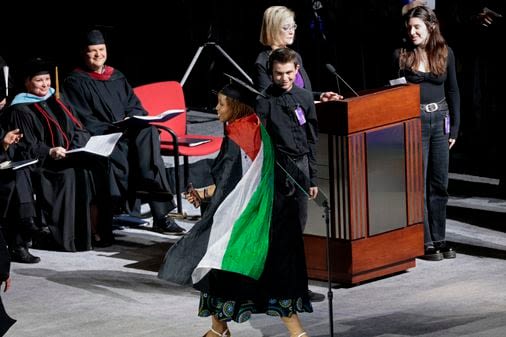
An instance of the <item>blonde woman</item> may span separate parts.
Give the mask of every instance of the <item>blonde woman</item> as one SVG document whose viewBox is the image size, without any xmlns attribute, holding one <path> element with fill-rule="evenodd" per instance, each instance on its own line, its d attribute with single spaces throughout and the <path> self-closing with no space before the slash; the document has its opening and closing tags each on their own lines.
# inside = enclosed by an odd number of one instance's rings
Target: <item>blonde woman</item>
<svg viewBox="0 0 506 337">
<path fill-rule="evenodd" d="M 285 48 L 293 44 L 297 27 L 295 20 L 295 13 L 290 9 L 284 6 L 271 6 L 265 10 L 262 23 L 260 35 L 260 42 L 267 48 L 259 54 L 255 62 L 254 82 L 257 89 L 261 91 L 265 89 L 272 84 L 272 78 L 268 66 L 268 58 L 272 51 L 279 48 Z M 304 68 L 301 56 L 297 54 L 299 69 L 295 82 L 297 86 L 312 92 L 315 100 L 327 101 L 332 100 L 338 100 L 344 98 L 340 95 L 331 91 L 325 92 L 313 92 L 309 77 Z"/>
</svg>

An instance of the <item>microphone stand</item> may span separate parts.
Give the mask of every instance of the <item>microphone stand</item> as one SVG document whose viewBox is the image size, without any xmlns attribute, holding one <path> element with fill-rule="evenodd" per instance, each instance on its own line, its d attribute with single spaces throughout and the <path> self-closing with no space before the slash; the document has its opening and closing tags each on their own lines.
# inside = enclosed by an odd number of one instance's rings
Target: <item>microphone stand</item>
<svg viewBox="0 0 506 337">
<path fill-rule="evenodd" d="M 314 200 L 317 205 L 323 208 L 324 212 L 323 216 L 325 220 L 326 228 L 326 251 L 327 269 L 328 291 L 327 293 L 329 317 L 329 324 L 330 336 L 334 337 L 333 306 L 332 276 L 331 251 L 330 249 L 331 241 L 330 206 L 328 198 L 322 190 L 319 190 L 317 195 Z"/>
<path fill-rule="evenodd" d="M 253 81 L 247 74 L 223 49 L 220 45 L 214 42 L 206 42 L 198 48 L 181 81 L 181 86 L 185 86 L 184 85 L 198 59 L 205 47 L 211 46 L 215 47 L 237 70 L 253 85 Z"/>
<path fill-rule="evenodd" d="M 322 205 L 324 209 L 324 217 L 326 225 L 326 254 L 327 262 L 328 284 L 328 288 L 327 297 L 328 301 L 329 321 L 329 328 L 330 336 L 333 337 L 334 335 L 333 309 L 333 296 L 331 276 L 331 270 L 330 237 L 331 233 L 330 226 L 330 208 L 329 204 L 328 199 L 325 198 Z"/>
<path fill-rule="evenodd" d="M 326 225 L 326 248 L 327 270 L 328 285 L 327 300 L 328 298 L 329 324 L 330 336 L 334 337 L 333 307 L 333 296 L 331 276 L 332 272 L 330 248 L 331 240 L 330 242 L 331 234 L 330 213 L 330 209 L 329 200 L 326 194 L 320 189 L 313 201 L 319 206 L 324 209 L 324 217 Z M 277 160 L 276 163 L 280 168 L 295 185 L 296 186 L 309 197 L 309 195 L 288 171 Z M 297 166 L 295 165 L 292 167 L 297 168 Z"/>
<path fill-rule="evenodd" d="M 354 95 L 358 97 L 360 96 L 346 81 L 336 72 L 334 72 L 334 76 L 335 75 L 337 79 L 338 86 L 339 88 L 339 80 L 341 80 L 346 86 L 347 87 L 352 91 Z"/>
</svg>

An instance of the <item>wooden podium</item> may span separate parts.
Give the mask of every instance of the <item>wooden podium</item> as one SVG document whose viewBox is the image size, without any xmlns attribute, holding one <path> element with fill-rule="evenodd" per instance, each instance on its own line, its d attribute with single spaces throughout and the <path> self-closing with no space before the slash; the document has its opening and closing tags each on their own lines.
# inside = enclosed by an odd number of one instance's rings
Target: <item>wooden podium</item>
<svg viewBox="0 0 506 337">
<path fill-rule="evenodd" d="M 419 92 L 419 85 L 407 85 L 364 93 L 359 97 L 349 98 L 341 101 L 321 103 L 317 105 L 320 133 L 326 134 L 328 141 L 328 177 L 321 188 L 329 193 L 331 234 L 330 245 L 331 278 L 333 282 L 352 284 L 402 271 L 416 266 L 415 258 L 423 254 L 423 179 Z M 304 237 L 309 278 L 327 280 L 326 236 L 309 234 L 307 228 Z"/>
</svg>

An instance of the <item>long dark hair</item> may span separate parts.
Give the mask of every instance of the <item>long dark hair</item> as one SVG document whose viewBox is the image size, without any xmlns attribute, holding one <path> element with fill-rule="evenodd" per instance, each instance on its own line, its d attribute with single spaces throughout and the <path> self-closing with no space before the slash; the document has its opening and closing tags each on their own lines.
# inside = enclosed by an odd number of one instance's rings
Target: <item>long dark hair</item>
<svg viewBox="0 0 506 337">
<path fill-rule="evenodd" d="M 446 72 L 448 53 L 448 46 L 440 31 L 439 22 L 434 12 L 429 8 L 425 6 L 419 6 L 413 8 L 404 15 L 404 21 L 406 28 L 411 18 L 417 18 L 423 21 L 427 27 L 429 34 L 425 46 L 423 47 L 427 55 L 429 71 L 436 75 L 441 75 Z M 416 70 L 421 60 L 420 49 L 412 44 L 408 43 L 409 45 L 401 49 L 399 60 L 399 65 L 400 69 L 407 69 Z"/>
</svg>

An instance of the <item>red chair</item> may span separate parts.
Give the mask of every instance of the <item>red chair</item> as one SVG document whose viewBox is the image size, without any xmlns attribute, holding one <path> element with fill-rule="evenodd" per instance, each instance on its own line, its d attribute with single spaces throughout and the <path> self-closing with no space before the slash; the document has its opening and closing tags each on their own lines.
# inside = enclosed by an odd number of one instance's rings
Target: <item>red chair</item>
<svg viewBox="0 0 506 337">
<path fill-rule="evenodd" d="M 220 149 L 223 137 L 205 135 L 187 134 L 187 112 L 183 90 L 179 82 L 175 81 L 166 81 L 147 84 L 134 88 L 134 92 L 149 115 L 157 115 L 170 109 L 184 109 L 183 113 L 165 122 L 154 124 L 157 128 L 167 132 L 161 132 L 161 154 L 173 156 L 175 165 L 175 177 L 177 205 L 178 213 L 182 214 L 181 191 L 179 165 L 179 157 L 183 155 L 184 163 L 184 186 L 188 185 L 189 167 L 188 156 L 200 156 L 212 154 Z M 183 137 L 209 139 L 210 141 L 201 145 L 193 146 L 183 145 L 177 141 Z"/>
</svg>

